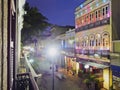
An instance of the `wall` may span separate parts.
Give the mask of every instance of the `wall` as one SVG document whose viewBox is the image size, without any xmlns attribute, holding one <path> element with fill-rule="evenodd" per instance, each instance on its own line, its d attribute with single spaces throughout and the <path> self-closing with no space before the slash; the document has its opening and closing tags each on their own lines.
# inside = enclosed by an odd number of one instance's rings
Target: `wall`
<svg viewBox="0 0 120 90">
<path fill-rule="evenodd" d="M 112 9 L 111 7 L 112 11 L 112 35 L 113 37 L 112 36 L 113 40 L 120 40 L 120 19 L 119 21 L 120 15 L 120 0 L 111 0 L 112 2 Z"/>
<path fill-rule="evenodd" d="M 107 68 L 103 70 L 103 78 L 104 82 L 103 83 L 103 87 L 109 90 L 110 90 L 110 88 L 112 85 L 112 74 L 110 70 L 108 69 L 110 68 Z"/>
<path fill-rule="evenodd" d="M 7 52 L 6 54 L 7 50 L 7 20 L 8 16 L 7 18 L 8 13 L 7 9 L 8 10 L 7 8 L 8 4 L 8 0 L 1 0 L 0 2 L 0 6 L 3 6 L 1 7 L 0 8 L 0 12 L 1 10 L 0 17 L 0 76 L 1 74 L 0 79 L 0 90 L 7 90 Z"/>
</svg>

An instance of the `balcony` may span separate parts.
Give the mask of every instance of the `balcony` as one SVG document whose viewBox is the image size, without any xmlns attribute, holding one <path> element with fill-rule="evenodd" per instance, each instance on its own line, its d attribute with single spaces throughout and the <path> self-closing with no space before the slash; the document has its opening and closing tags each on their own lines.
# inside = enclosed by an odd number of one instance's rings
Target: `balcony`
<svg viewBox="0 0 120 90">
<path fill-rule="evenodd" d="M 93 23 L 87 24 L 89 25 L 82 26 L 76 29 L 75 32 L 77 32 L 89 29 L 97 27 L 104 25 L 110 24 L 110 18 L 105 18 L 105 19 L 97 21 Z"/>
<path fill-rule="evenodd" d="M 39 90 L 39 89 L 34 78 L 32 77 L 31 73 L 25 73 L 21 74 L 17 74 L 16 87 L 16 89 L 14 90 Z"/>
</svg>

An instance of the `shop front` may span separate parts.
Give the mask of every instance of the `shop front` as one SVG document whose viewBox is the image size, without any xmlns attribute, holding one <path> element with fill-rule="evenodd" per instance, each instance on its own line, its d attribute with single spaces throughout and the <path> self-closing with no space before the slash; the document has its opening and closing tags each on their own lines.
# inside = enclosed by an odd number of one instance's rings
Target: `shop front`
<svg viewBox="0 0 120 90">
<path fill-rule="evenodd" d="M 78 72 L 76 71 L 78 67 L 77 68 L 76 58 L 74 57 L 69 56 L 65 56 L 65 65 L 68 72 L 69 70 L 72 74 L 73 72 L 76 73 Z"/>
<path fill-rule="evenodd" d="M 89 60 L 82 59 L 78 59 L 75 61 L 79 62 L 79 69 L 83 71 L 85 73 L 89 72 L 97 77 L 95 78 L 98 79 L 101 84 L 101 87 L 106 89 L 109 90 L 112 85 L 112 75 L 111 70 L 109 64 L 107 65 L 106 63 L 106 65 L 102 63 L 96 62 L 92 62 Z"/>
</svg>

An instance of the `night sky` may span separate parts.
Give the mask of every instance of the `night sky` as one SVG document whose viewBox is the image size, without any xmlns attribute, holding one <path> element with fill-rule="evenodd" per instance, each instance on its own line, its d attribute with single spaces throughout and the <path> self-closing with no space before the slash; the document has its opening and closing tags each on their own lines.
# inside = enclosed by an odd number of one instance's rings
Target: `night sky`
<svg viewBox="0 0 120 90">
<path fill-rule="evenodd" d="M 36 6 L 43 15 L 47 17 L 50 23 L 64 26 L 67 25 L 75 25 L 74 20 L 75 22 L 75 15 L 74 17 L 75 9 L 75 8 L 79 6 L 83 1 L 86 1 L 84 0 L 27 0 L 25 1 L 29 2 L 30 6 Z"/>
</svg>

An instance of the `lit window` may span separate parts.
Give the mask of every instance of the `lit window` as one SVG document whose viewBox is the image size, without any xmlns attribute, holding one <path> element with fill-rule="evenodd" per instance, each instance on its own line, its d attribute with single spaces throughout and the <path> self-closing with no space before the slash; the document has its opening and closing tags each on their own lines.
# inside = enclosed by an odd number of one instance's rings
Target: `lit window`
<svg viewBox="0 0 120 90">
<path fill-rule="evenodd" d="M 80 8 L 83 8 L 83 4 L 82 5 L 81 3 Z"/>
</svg>

